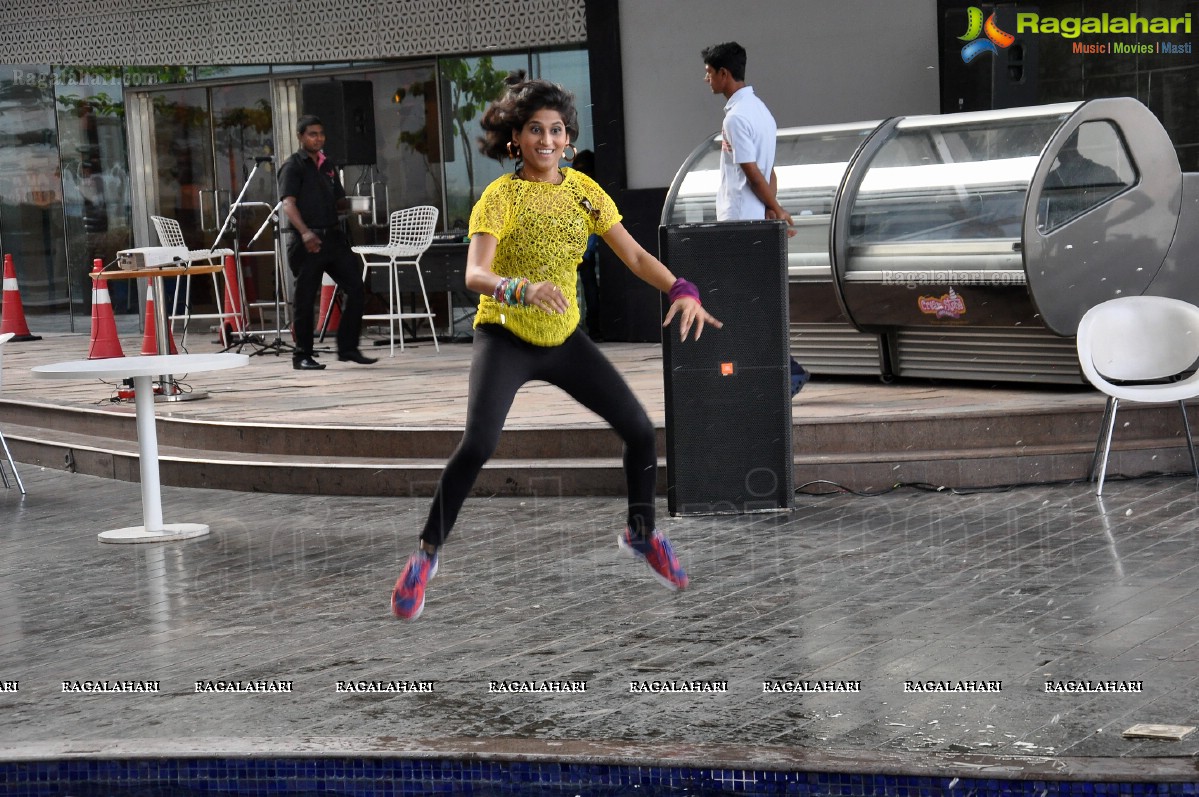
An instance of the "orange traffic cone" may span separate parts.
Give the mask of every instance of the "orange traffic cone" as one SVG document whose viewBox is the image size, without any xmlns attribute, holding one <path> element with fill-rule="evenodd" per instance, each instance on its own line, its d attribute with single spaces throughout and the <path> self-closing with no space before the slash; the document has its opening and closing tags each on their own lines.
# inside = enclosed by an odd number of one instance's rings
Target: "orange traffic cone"
<svg viewBox="0 0 1199 797">
<path fill-rule="evenodd" d="M 118 338 L 115 319 L 107 286 L 107 281 L 95 276 L 104 269 L 102 260 L 94 259 L 93 264 L 92 326 L 88 359 L 96 359 L 125 357 Z"/>
<path fill-rule="evenodd" d="M 0 335 L 11 332 L 15 334 L 11 341 L 30 341 L 41 340 L 41 336 L 35 336 L 31 334 L 25 318 L 17 281 L 12 255 L 6 253 L 4 260 L 2 305 L 0 305 Z"/>
<path fill-rule="evenodd" d="M 235 258 L 229 255 L 224 258 L 224 274 L 225 288 L 224 305 L 221 332 L 224 346 L 231 345 L 232 341 L 228 339 L 231 333 L 241 334 L 244 330 L 242 300 L 237 268 Z"/>
<path fill-rule="evenodd" d="M 142 355 L 154 355 L 159 354 L 157 342 L 157 316 L 154 291 L 154 280 L 147 280 L 145 315 L 145 330 L 141 352 Z M 171 329 L 169 324 L 166 324 L 166 335 L 169 353 L 173 355 L 178 353 Z"/>
<path fill-rule="evenodd" d="M 318 320 L 321 324 L 321 330 L 322 340 L 324 332 L 334 332 L 338 330 L 341 314 L 340 305 L 334 301 L 337 285 L 329 274 L 325 273 L 322 278 L 322 284 Z"/>
</svg>

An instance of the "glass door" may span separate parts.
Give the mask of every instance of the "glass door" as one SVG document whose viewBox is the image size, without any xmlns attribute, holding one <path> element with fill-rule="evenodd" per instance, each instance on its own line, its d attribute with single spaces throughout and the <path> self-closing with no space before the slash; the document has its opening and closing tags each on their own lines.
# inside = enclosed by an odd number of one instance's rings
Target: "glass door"
<svg viewBox="0 0 1199 797">
<path fill-rule="evenodd" d="M 149 210 L 151 214 L 178 220 L 189 248 L 200 248 L 215 231 L 213 219 L 216 213 L 212 198 L 214 187 L 212 130 L 207 88 L 185 87 L 156 92 L 151 97 L 152 112 L 150 138 L 153 147 L 151 173 L 156 183 L 148 195 L 154 199 Z M 151 245 L 159 245 L 156 236 Z"/>
<path fill-rule="evenodd" d="M 150 167 L 146 173 L 147 214 L 177 219 L 189 248 L 200 249 L 216 245 L 248 253 L 244 261 L 247 301 L 254 301 L 254 287 L 264 276 L 267 287 L 273 286 L 273 234 L 269 231 L 250 248 L 249 243 L 275 205 L 275 177 L 272 162 L 256 160 L 272 154 L 270 85 L 266 81 L 241 84 L 175 87 L 147 92 L 148 104 L 146 139 Z M 193 310 L 214 308 L 211 280 L 196 280 L 192 286 Z M 151 226 L 148 245 L 160 244 Z M 240 196 L 241 202 L 231 215 L 231 203 Z M 249 255 L 264 249 L 267 256 Z"/>
<path fill-rule="evenodd" d="M 272 112 L 270 86 L 266 81 L 210 87 L 209 94 L 214 172 L 213 193 L 202 198 L 202 203 L 215 209 L 215 213 L 204 212 L 206 247 L 224 230 L 219 244 L 238 253 L 245 293 L 245 302 L 252 303 L 272 297 L 275 275 L 274 231 L 270 225 L 255 239 L 277 201 L 275 151 L 272 132 Z"/>
</svg>

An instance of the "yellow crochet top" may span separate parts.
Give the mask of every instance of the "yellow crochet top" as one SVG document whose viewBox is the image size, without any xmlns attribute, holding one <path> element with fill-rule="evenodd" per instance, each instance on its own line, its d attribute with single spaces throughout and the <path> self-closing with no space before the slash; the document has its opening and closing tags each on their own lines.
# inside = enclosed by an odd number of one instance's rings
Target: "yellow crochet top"
<svg viewBox="0 0 1199 797">
<path fill-rule="evenodd" d="M 475 324 L 500 324 L 524 340 L 539 346 L 554 346 L 563 343 L 578 326 L 580 315 L 576 292 L 576 270 L 592 233 L 602 235 L 622 219 L 613 201 L 593 179 L 573 169 L 563 169 L 564 181 L 558 185 L 522 180 L 511 174 L 498 178 L 487 187 L 472 210 L 468 234 L 488 233 L 498 239 L 492 270 L 501 277 L 524 277 L 534 283 L 549 280 L 559 287 L 570 304 L 565 314 L 554 314 L 535 307 L 506 305 L 485 294 L 480 297 Z"/>
</svg>

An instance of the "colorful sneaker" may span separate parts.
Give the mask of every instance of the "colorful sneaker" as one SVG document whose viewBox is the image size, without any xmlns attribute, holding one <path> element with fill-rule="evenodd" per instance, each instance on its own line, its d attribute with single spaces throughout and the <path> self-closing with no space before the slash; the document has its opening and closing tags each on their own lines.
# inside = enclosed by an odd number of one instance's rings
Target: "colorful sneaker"
<svg viewBox="0 0 1199 797">
<path fill-rule="evenodd" d="M 424 608 L 426 583 L 437 573 L 438 559 L 436 554 L 430 555 L 419 549 L 410 556 L 402 573 L 395 585 L 391 598 L 391 611 L 396 617 L 406 620 L 414 620 L 419 617 Z"/>
<path fill-rule="evenodd" d="M 648 539 L 640 539 L 633 537 L 630 529 L 626 528 L 618 538 L 619 548 L 645 561 L 651 569 L 652 573 L 663 585 L 672 590 L 684 590 L 688 583 L 688 577 L 677 559 L 667 538 L 655 530 Z"/>
</svg>

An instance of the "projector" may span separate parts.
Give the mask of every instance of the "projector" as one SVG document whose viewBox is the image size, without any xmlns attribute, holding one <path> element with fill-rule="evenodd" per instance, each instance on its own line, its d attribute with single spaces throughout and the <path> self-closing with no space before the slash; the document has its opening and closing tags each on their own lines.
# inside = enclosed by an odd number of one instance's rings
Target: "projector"
<svg viewBox="0 0 1199 797">
<path fill-rule="evenodd" d="M 186 261 L 188 256 L 188 251 L 186 247 L 144 247 L 117 251 L 117 266 L 123 270 L 139 270 L 171 265 L 175 263 L 176 258 Z"/>
</svg>

